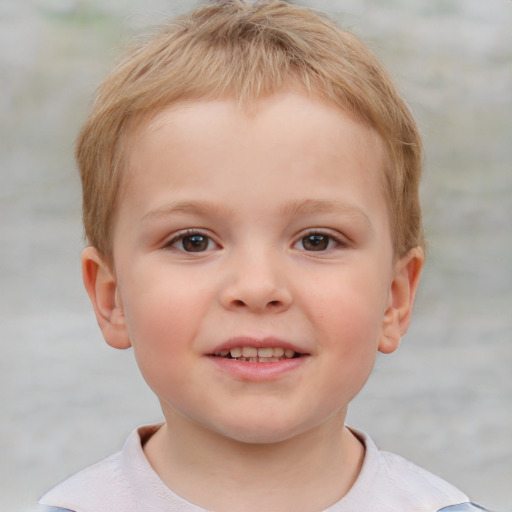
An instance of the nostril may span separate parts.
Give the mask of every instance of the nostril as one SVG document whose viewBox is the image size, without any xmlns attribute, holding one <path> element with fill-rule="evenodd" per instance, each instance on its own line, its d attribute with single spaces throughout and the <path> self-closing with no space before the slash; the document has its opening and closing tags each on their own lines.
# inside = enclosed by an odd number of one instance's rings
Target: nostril
<svg viewBox="0 0 512 512">
<path fill-rule="evenodd" d="M 238 299 L 234 299 L 231 303 L 233 307 L 242 308 L 248 306 L 248 305 L 245 301 Z M 274 309 L 280 307 L 282 303 L 281 302 L 280 300 L 273 300 L 268 302 L 267 301 L 266 307 L 269 308 Z"/>
<path fill-rule="evenodd" d="M 274 314 L 286 310 L 292 302 L 292 298 L 288 291 L 274 288 L 269 285 L 265 286 L 252 284 L 251 286 L 241 287 L 238 284 L 232 287 L 228 287 L 220 293 L 219 299 L 222 306 L 227 309 L 241 312 L 243 311 L 266 312 Z"/>
</svg>

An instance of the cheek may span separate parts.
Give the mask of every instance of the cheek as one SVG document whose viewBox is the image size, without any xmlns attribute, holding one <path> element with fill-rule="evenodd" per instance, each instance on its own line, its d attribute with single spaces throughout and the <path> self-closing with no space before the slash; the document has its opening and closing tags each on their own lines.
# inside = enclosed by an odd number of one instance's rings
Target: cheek
<svg viewBox="0 0 512 512">
<path fill-rule="evenodd" d="M 326 301 L 322 304 L 318 303 L 318 308 L 324 311 L 318 313 L 317 329 L 319 353 L 324 363 L 326 371 L 323 376 L 323 386 L 332 408 L 349 403 L 360 391 L 368 379 L 374 366 L 381 334 L 381 315 L 376 312 L 376 307 L 373 312 L 368 310 L 368 303 L 354 298 L 341 300 L 339 296 L 334 308 L 334 300 Z"/>
<path fill-rule="evenodd" d="M 324 387 L 332 389 L 334 401 L 338 399 L 337 394 L 349 401 L 358 393 L 368 378 L 374 365 L 382 330 L 384 309 L 385 286 L 379 283 L 376 276 L 369 273 L 374 279 L 368 279 L 368 275 L 361 277 L 352 276 L 337 280 L 324 288 L 323 292 L 317 294 L 310 303 L 309 313 L 311 322 L 315 327 L 320 354 L 329 369 L 325 376 Z"/>
<path fill-rule="evenodd" d="M 134 344 L 155 345 L 155 348 L 167 345 L 174 345 L 169 341 L 187 338 L 187 333 L 195 327 L 203 305 L 201 299 L 203 295 L 194 282 L 178 272 L 171 272 L 167 265 L 157 258 L 148 259 L 142 264 L 133 264 L 129 272 L 124 274 L 125 279 L 120 284 L 123 300 L 124 310 L 128 328 Z"/>
<path fill-rule="evenodd" d="M 153 286 L 146 290 L 142 287 L 134 287 L 129 290 L 128 297 L 124 302 L 124 310 L 127 327 L 139 368 L 151 387 L 158 386 L 168 379 L 176 376 L 180 370 L 180 362 L 182 363 L 193 354 L 193 340 L 195 339 L 199 324 L 197 313 L 200 309 L 200 305 L 188 293 L 177 293 L 177 289 L 165 286 Z"/>
<path fill-rule="evenodd" d="M 333 280 L 321 290 L 311 295 L 308 308 L 314 324 L 323 331 L 327 331 L 329 339 L 371 341 L 380 330 L 384 316 L 387 294 L 385 284 L 378 284 L 375 279 L 372 283 L 367 278 L 357 279 L 354 275 L 346 279 Z"/>
</svg>

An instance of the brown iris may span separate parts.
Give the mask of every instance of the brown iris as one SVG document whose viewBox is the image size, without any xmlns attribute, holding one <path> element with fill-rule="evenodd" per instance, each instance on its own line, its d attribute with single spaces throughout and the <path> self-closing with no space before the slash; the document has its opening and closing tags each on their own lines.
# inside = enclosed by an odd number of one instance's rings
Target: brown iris
<svg viewBox="0 0 512 512">
<path fill-rule="evenodd" d="M 205 251 L 208 247 L 209 242 L 209 238 L 205 236 L 198 234 L 186 236 L 182 237 L 182 245 L 184 250 L 188 252 L 200 252 Z"/>
<path fill-rule="evenodd" d="M 304 249 L 310 251 L 322 251 L 328 249 L 330 239 L 327 235 L 319 233 L 312 233 L 302 238 L 302 244 Z"/>
</svg>

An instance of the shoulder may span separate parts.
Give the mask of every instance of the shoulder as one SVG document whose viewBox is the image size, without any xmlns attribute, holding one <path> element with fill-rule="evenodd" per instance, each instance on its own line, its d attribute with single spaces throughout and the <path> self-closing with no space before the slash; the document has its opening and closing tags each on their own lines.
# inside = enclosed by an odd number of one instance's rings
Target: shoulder
<svg viewBox="0 0 512 512">
<path fill-rule="evenodd" d="M 59 507 L 48 506 L 44 505 L 40 505 L 36 508 L 29 511 L 31 512 L 73 512 L 68 509 L 64 509 Z"/>
<path fill-rule="evenodd" d="M 384 451 L 380 451 L 370 437 L 366 434 L 352 430 L 365 446 L 366 452 L 362 469 L 359 476 L 350 492 L 339 502 L 339 508 L 333 507 L 332 512 L 342 512 L 354 510 L 372 510 L 372 512 L 387 512 L 391 510 L 401 511 L 434 512 L 442 510 L 446 512 L 482 512 L 483 509 L 473 508 L 467 495 L 446 481 L 400 456 Z M 461 504 L 465 504 L 465 508 L 447 508 Z"/>
<path fill-rule="evenodd" d="M 120 503 L 125 503 L 130 494 L 130 490 L 124 481 L 121 464 L 121 454 L 119 453 L 107 458 L 100 462 L 88 467 L 67 479 L 46 493 L 40 500 L 40 504 L 49 508 L 42 508 L 40 512 L 56 512 L 62 510 L 67 510 L 83 512 L 98 512 L 102 510 L 116 512 Z"/>
<path fill-rule="evenodd" d="M 143 452 L 143 444 L 161 425 L 152 425 L 139 428 L 133 431 L 126 441 L 121 451 L 97 463 L 86 468 L 62 482 L 45 494 L 38 503 L 51 509 L 42 509 L 41 512 L 60 512 L 64 511 L 81 512 L 133 512 L 139 509 L 139 501 L 145 502 L 147 497 L 155 494 L 158 499 L 168 490 L 161 481 L 152 469 Z"/>
<path fill-rule="evenodd" d="M 379 478 L 383 479 L 387 485 L 389 485 L 398 492 L 404 491 L 417 493 L 420 496 L 439 496 L 443 499 L 450 500 L 454 503 L 459 503 L 468 501 L 468 497 L 461 491 L 441 478 L 398 455 L 383 451 L 378 451 L 378 466 Z"/>
<path fill-rule="evenodd" d="M 150 431 L 151 427 L 135 430 L 126 441 L 122 451 L 84 469 L 59 484 L 46 493 L 40 500 L 40 505 L 49 509 L 42 508 L 40 512 L 56 512 L 60 510 L 78 512 L 130 512 L 135 509 L 135 501 L 133 493 L 133 487 L 130 483 L 127 473 L 128 468 L 133 467 L 135 472 L 139 470 L 137 463 L 142 451 L 140 434 L 146 431 Z"/>
<path fill-rule="evenodd" d="M 387 484 L 391 479 L 397 488 L 399 493 L 403 490 L 414 493 L 415 499 L 429 504 L 429 508 L 424 509 L 439 512 L 491 512 L 475 504 L 471 503 L 467 495 L 449 483 L 439 477 L 407 460 L 400 456 L 387 452 L 379 452 L 383 463 L 383 469 L 390 471 L 390 479 L 386 479 Z"/>
<path fill-rule="evenodd" d="M 125 443 L 122 451 L 77 473 L 52 489 L 41 498 L 40 504 L 53 508 L 39 512 L 136 512 L 142 510 L 166 510 L 196 512 L 204 510 L 181 498 L 165 485 L 151 466 L 144 453 L 143 445 L 162 425 L 153 425 L 139 428 L 132 433 Z"/>
<path fill-rule="evenodd" d="M 491 512 L 491 511 L 473 503 L 463 503 L 456 505 L 449 506 L 439 510 L 436 512 Z"/>
</svg>

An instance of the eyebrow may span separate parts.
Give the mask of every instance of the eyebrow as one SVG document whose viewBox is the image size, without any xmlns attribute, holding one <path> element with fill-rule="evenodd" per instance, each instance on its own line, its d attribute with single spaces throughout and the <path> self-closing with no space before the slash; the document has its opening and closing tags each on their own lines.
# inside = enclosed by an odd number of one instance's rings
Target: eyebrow
<svg viewBox="0 0 512 512">
<path fill-rule="evenodd" d="M 179 201 L 164 205 L 148 212 L 141 219 L 143 222 L 149 220 L 163 218 L 178 214 L 210 215 L 214 214 L 218 215 L 222 214 L 228 216 L 234 216 L 235 214 L 231 209 L 227 208 L 223 205 L 208 201 L 194 201 L 188 200 L 186 201 Z"/>
<path fill-rule="evenodd" d="M 295 216 L 313 214 L 328 214 L 348 216 L 358 218 L 371 228 L 371 223 L 368 217 L 363 211 L 356 207 L 349 204 L 331 200 L 315 199 L 292 200 L 286 204 L 281 208 L 280 213 L 286 216 Z M 210 201 L 201 201 L 185 200 L 163 205 L 145 214 L 141 220 L 144 222 L 150 220 L 168 217 L 173 215 L 180 214 L 211 215 L 224 215 L 230 217 L 235 217 L 236 213 L 231 209 L 221 204 Z"/>
<path fill-rule="evenodd" d="M 300 215 L 320 213 L 321 214 L 329 214 L 350 216 L 360 219 L 370 227 L 371 227 L 371 222 L 367 215 L 360 209 L 355 206 L 349 204 L 331 200 L 307 199 L 302 200 L 292 201 L 284 206 L 281 212 L 286 215 Z"/>
</svg>

